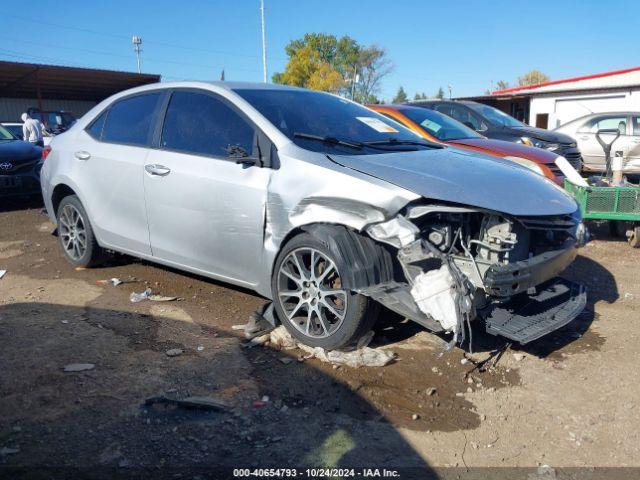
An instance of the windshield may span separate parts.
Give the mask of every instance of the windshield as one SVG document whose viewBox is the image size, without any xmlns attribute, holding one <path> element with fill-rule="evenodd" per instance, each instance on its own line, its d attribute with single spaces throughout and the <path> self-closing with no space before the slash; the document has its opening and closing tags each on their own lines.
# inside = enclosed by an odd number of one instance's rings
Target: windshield
<svg viewBox="0 0 640 480">
<path fill-rule="evenodd" d="M 0 126 L 0 141 L 8 141 L 15 140 L 15 138 L 6 128 L 1 125 Z"/>
<path fill-rule="evenodd" d="M 430 135 L 442 141 L 449 141 L 473 138 L 482 138 L 482 136 L 458 121 L 436 111 L 423 108 L 417 108 L 402 108 L 398 110 L 408 118 L 417 124 Z"/>
<path fill-rule="evenodd" d="M 490 122 L 501 126 L 514 127 L 522 127 L 524 124 L 507 114 L 493 107 L 486 105 L 475 103 L 468 103 L 467 106 L 490 121 Z"/>
<path fill-rule="evenodd" d="M 305 149 L 327 153 L 371 154 L 380 153 L 385 150 L 415 150 L 429 147 L 429 143 L 410 130 L 387 118 L 362 106 L 324 92 L 301 90 L 238 89 L 234 91 L 248 102 L 297 145 Z M 361 145 L 369 142 L 379 142 L 375 146 Z M 401 145 L 401 142 L 413 142 L 418 144 Z M 354 148 L 356 144 L 361 146 Z"/>
</svg>

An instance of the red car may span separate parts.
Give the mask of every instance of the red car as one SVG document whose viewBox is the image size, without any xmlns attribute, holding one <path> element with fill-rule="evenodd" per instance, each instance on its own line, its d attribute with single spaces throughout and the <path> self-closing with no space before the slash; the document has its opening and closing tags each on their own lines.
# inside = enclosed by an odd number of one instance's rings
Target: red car
<svg viewBox="0 0 640 480">
<path fill-rule="evenodd" d="M 563 185 L 564 175 L 554 162 L 559 156 L 549 151 L 512 142 L 489 139 L 479 134 L 458 121 L 436 111 L 423 108 L 404 105 L 370 105 L 367 107 L 400 123 L 428 140 L 449 145 L 456 147 L 484 153 L 513 161 L 547 177 L 559 185 Z"/>
</svg>

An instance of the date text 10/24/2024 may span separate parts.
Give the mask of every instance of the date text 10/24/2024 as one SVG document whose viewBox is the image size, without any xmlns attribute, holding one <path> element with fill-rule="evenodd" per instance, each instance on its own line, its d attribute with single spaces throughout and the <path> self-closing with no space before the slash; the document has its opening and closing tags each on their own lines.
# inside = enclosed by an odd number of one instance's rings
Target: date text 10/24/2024
<svg viewBox="0 0 640 480">
<path fill-rule="evenodd" d="M 262 469 L 259 468 L 255 469 L 233 469 L 233 476 L 237 478 L 247 477 L 262 478 L 335 478 L 401 478 L 398 471 L 389 469 L 367 468 L 354 469 L 336 468 L 307 468 L 303 469 L 289 468 L 272 468 Z"/>
</svg>

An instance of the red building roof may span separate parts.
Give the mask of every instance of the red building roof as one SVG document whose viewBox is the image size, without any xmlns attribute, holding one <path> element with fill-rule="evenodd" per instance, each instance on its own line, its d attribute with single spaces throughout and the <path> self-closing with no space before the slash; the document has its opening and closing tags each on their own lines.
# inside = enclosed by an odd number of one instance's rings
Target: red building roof
<svg viewBox="0 0 640 480">
<path fill-rule="evenodd" d="M 564 79 L 545 82 L 539 84 L 519 87 L 514 87 L 493 91 L 491 95 L 498 95 L 530 91 L 542 87 L 567 83 L 582 81 L 628 73 L 636 71 L 640 71 L 640 66 L 630 68 L 600 73 L 582 76 L 573 77 Z"/>
</svg>

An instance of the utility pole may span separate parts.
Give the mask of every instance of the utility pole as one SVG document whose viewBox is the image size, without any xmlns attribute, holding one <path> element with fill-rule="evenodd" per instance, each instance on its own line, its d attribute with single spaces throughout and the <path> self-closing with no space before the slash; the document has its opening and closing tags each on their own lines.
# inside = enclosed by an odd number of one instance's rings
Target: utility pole
<svg viewBox="0 0 640 480">
<path fill-rule="evenodd" d="M 262 51 L 263 73 L 263 82 L 267 84 L 267 69 L 266 48 L 266 44 L 265 23 L 264 4 L 264 0 L 261 0 L 261 21 L 262 43 Z"/>
<path fill-rule="evenodd" d="M 449 98 L 451 101 L 452 97 L 452 87 L 449 83 L 448 87 L 449 93 Z"/>
<path fill-rule="evenodd" d="M 132 39 L 132 43 L 134 46 L 134 50 L 136 54 L 137 62 L 137 67 L 138 73 L 141 73 L 141 64 L 140 55 L 142 50 L 141 47 L 142 42 L 142 38 L 137 36 L 133 36 Z"/>
</svg>

